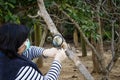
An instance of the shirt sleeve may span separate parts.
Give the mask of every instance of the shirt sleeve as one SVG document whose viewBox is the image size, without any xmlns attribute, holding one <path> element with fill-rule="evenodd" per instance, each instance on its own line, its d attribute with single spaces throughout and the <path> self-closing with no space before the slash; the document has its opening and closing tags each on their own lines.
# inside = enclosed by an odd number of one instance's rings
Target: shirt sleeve
<svg viewBox="0 0 120 80">
<path fill-rule="evenodd" d="M 31 60 L 34 58 L 41 56 L 44 50 L 44 48 L 35 46 L 29 46 L 31 47 L 22 54 Z"/>
<path fill-rule="evenodd" d="M 42 75 L 37 71 L 33 68 L 29 66 L 23 66 L 19 71 L 16 76 L 16 79 L 14 80 L 57 80 L 59 76 L 61 69 L 61 64 L 57 61 L 53 61 L 52 65 L 50 69 L 47 74 L 43 76 L 44 75 Z"/>
</svg>

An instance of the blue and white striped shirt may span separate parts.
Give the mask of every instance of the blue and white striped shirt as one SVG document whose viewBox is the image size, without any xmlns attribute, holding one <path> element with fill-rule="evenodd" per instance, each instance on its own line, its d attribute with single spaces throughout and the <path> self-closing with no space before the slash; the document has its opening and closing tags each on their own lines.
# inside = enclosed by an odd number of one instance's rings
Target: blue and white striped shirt
<svg viewBox="0 0 120 80">
<path fill-rule="evenodd" d="M 61 64 L 57 61 L 54 60 L 52 63 L 51 67 L 47 74 L 43 76 L 43 75 L 40 74 L 40 73 L 30 66 L 25 66 L 21 67 L 21 68 L 18 73 L 17 72 L 16 79 L 14 80 L 57 80 L 60 73 L 61 68 Z M 41 56 L 44 49 L 39 47 L 33 46 L 31 46 L 27 51 L 23 53 L 27 58 L 32 59 L 40 56 L 40 54 Z"/>
</svg>

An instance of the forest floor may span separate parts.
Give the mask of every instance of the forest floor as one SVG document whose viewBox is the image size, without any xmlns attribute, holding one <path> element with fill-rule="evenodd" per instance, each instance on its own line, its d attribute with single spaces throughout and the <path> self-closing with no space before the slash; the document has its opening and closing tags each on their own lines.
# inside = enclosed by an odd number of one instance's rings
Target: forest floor
<svg viewBox="0 0 120 80">
<path fill-rule="evenodd" d="M 62 64 L 62 68 L 59 78 L 59 80 L 85 80 L 85 78 L 83 76 L 75 66 L 75 65 L 72 61 L 67 58 Z M 92 73 L 93 68 L 92 57 L 92 53 L 90 49 L 87 50 L 87 54 L 89 54 L 85 57 L 82 57 L 82 55 L 81 48 L 74 48 L 74 46 L 72 46 L 75 50 L 76 51 L 76 55 L 79 57 L 81 62 L 83 63 L 90 73 Z M 120 57 L 116 64 L 113 68 L 111 72 L 110 73 L 110 79 L 108 80 L 120 80 Z M 43 61 L 44 63 L 42 68 L 39 69 L 45 74 L 49 69 L 53 59 L 51 58 L 46 58 L 48 59 L 43 59 Z M 111 58 L 111 52 L 110 50 L 106 50 L 104 54 L 105 56 L 105 60 L 107 64 L 110 60 Z M 101 76 L 95 73 L 92 74 L 92 75 L 95 79 L 96 80 L 100 80 L 101 78 Z"/>
</svg>

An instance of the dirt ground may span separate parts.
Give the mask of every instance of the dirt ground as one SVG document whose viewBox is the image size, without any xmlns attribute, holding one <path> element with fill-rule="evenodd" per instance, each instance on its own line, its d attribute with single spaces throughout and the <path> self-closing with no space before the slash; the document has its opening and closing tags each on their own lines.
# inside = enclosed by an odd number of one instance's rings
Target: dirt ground
<svg viewBox="0 0 120 80">
<path fill-rule="evenodd" d="M 59 78 L 59 80 L 85 80 L 85 79 L 81 73 L 79 71 L 71 60 L 67 59 L 62 63 L 62 68 Z M 86 57 L 81 57 L 82 53 L 81 54 L 81 49 L 79 48 L 75 49 L 77 48 L 74 48 L 76 52 L 76 55 L 81 59 L 79 60 L 83 63 L 90 73 L 91 73 L 93 68 L 92 58 L 91 54 L 93 53 L 89 50 L 87 52 L 88 56 Z M 120 80 L 120 59 L 119 59 L 116 64 L 112 70 L 110 74 L 110 79 L 108 80 Z M 51 58 L 46 58 L 48 59 L 43 59 L 44 64 L 42 65 L 45 65 L 41 68 L 39 69 L 44 73 L 46 73 L 49 69 L 53 59 Z M 110 50 L 107 50 L 105 53 L 105 60 L 107 64 L 109 62 L 111 58 L 111 54 Z M 100 80 L 101 78 L 101 76 L 95 73 L 91 75 L 96 79 L 94 80 Z"/>
</svg>

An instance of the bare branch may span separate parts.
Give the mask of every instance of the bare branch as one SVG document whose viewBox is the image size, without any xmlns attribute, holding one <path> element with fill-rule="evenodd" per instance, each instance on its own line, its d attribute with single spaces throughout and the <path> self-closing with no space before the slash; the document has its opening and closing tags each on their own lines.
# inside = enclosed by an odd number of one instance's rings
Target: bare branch
<svg viewBox="0 0 120 80">
<path fill-rule="evenodd" d="M 32 18 L 36 18 L 39 17 L 40 13 L 39 12 L 39 10 L 37 14 L 33 16 L 29 14 L 28 13 L 28 17 Z"/>
<path fill-rule="evenodd" d="M 101 5 L 104 5 L 106 2 L 106 0 L 104 0 Z"/>
<path fill-rule="evenodd" d="M 112 20 L 112 34 L 111 47 L 112 52 L 112 56 L 113 58 L 115 53 L 114 48 L 115 50 L 114 46 L 115 48 L 114 44 L 114 40 L 115 36 L 114 37 L 115 33 L 114 35 L 115 31 L 114 33 L 115 29 L 114 31 L 114 25 L 115 21 Z"/>
<path fill-rule="evenodd" d="M 116 3 L 112 0 L 111 0 L 113 5 L 116 7 Z"/>
<path fill-rule="evenodd" d="M 50 16 L 57 18 L 59 21 L 63 21 L 67 19 L 67 18 L 60 19 L 60 18 L 55 15 L 51 15 L 50 13 Z"/>
</svg>

